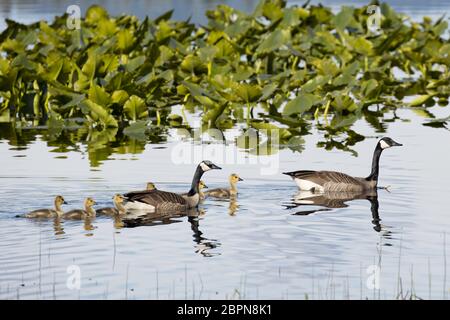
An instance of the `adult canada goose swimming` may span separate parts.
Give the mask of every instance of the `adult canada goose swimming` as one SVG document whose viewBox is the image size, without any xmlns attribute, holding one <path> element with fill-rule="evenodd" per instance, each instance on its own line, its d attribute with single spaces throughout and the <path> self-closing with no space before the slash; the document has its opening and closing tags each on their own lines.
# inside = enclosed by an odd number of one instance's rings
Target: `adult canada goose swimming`
<svg viewBox="0 0 450 320">
<path fill-rule="evenodd" d="M 238 175 L 234 173 L 230 175 L 229 180 L 230 184 L 230 188 L 218 188 L 210 190 L 204 193 L 206 197 L 212 196 L 210 197 L 221 198 L 226 198 L 235 197 L 238 193 L 237 189 L 237 185 L 238 181 L 243 181 L 243 179 L 238 176 Z"/>
<path fill-rule="evenodd" d="M 80 209 L 77 209 L 69 211 L 63 214 L 64 219 L 79 219 L 92 218 L 96 216 L 96 212 L 94 208 L 92 207 L 97 203 L 91 198 L 89 197 L 85 199 L 84 204 L 84 210 Z"/>
<path fill-rule="evenodd" d="M 24 215 L 24 217 L 29 218 L 44 218 L 59 217 L 64 213 L 61 207 L 63 203 L 64 204 L 68 204 L 67 203 L 62 196 L 59 195 L 55 197 L 54 202 L 54 209 L 38 209 L 30 212 Z"/>
<path fill-rule="evenodd" d="M 320 171 L 304 170 L 282 173 L 292 177 L 296 183 L 300 190 L 307 190 L 315 192 L 342 192 L 349 191 L 358 192 L 366 190 L 372 190 L 377 188 L 379 172 L 379 161 L 382 151 L 393 146 L 402 146 L 402 144 L 396 142 L 387 136 L 378 141 L 373 156 L 371 173 L 367 178 L 353 177 L 340 172 L 330 171 Z"/>
<path fill-rule="evenodd" d="M 97 209 L 96 212 L 97 215 L 106 215 L 111 216 L 118 215 L 122 215 L 126 213 L 126 210 L 123 205 L 124 199 L 124 198 L 121 194 L 117 194 L 113 196 L 113 202 L 115 207 L 109 207 Z"/>
<path fill-rule="evenodd" d="M 199 192 L 200 200 L 204 200 L 205 199 L 205 195 L 203 191 L 202 190 L 206 188 L 208 188 L 208 187 L 204 182 L 203 180 L 200 180 L 198 190 L 199 188 Z M 187 196 L 187 193 L 183 193 L 182 196 Z"/>
<path fill-rule="evenodd" d="M 200 200 L 199 189 L 199 183 L 203 174 L 207 171 L 214 169 L 222 169 L 208 160 L 204 160 L 197 166 L 191 185 L 190 191 L 184 196 L 171 192 L 166 192 L 158 189 L 145 191 L 131 192 L 123 195 L 127 201 L 124 206 L 128 210 L 144 210 L 150 212 L 156 211 L 163 212 L 184 211 L 187 209 L 192 208 L 197 206 Z"/>
</svg>

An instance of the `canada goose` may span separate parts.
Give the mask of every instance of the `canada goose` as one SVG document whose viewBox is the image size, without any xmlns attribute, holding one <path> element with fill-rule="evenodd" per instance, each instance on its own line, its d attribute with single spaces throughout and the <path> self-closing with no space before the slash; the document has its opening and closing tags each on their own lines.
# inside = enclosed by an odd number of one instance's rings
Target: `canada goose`
<svg viewBox="0 0 450 320">
<path fill-rule="evenodd" d="M 148 182 L 146 186 L 146 190 L 152 190 L 156 189 L 156 187 L 154 183 L 150 182 Z"/>
<path fill-rule="evenodd" d="M 121 194 L 117 194 L 113 196 L 113 202 L 115 207 L 109 207 L 97 209 L 96 212 L 97 215 L 109 215 L 107 216 L 121 215 L 126 213 L 126 209 L 123 206 L 124 198 Z"/>
<path fill-rule="evenodd" d="M 393 146 L 402 146 L 402 144 L 396 142 L 388 137 L 383 137 L 377 144 L 373 156 L 371 173 L 367 178 L 353 177 L 340 172 L 330 171 L 320 171 L 304 170 L 282 173 L 292 177 L 298 186 L 300 190 L 307 190 L 315 192 L 323 192 L 327 191 L 332 192 L 340 192 L 347 191 L 360 192 L 360 191 L 376 189 L 377 187 L 379 171 L 379 161 L 382 151 Z"/>
<path fill-rule="evenodd" d="M 61 216 L 63 213 L 62 207 L 61 209 L 62 204 L 67 204 L 67 203 L 62 196 L 59 195 L 55 197 L 54 202 L 54 208 L 56 209 L 38 209 L 30 212 L 24 215 L 24 217 L 29 218 L 46 218 L 57 217 Z"/>
<path fill-rule="evenodd" d="M 85 199 L 84 204 L 84 210 L 80 209 L 77 209 L 66 212 L 63 216 L 66 219 L 77 219 L 92 218 L 96 216 L 96 212 L 94 208 L 91 207 L 97 203 L 91 198 L 89 197 Z"/>
<path fill-rule="evenodd" d="M 199 183 L 204 172 L 214 169 L 222 169 L 210 161 L 204 159 L 197 167 L 192 182 L 190 191 L 184 196 L 171 192 L 167 192 L 156 189 L 154 190 L 131 192 L 123 195 L 127 201 L 124 206 L 128 210 L 144 210 L 150 212 L 156 211 L 161 212 L 184 211 L 187 209 L 192 208 L 197 206 L 200 200 L 199 189 Z"/>
<path fill-rule="evenodd" d="M 238 176 L 238 175 L 234 173 L 230 175 L 229 179 L 230 185 L 230 189 L 224 188 L 218 188 L 210 190 L 204 193 L 207 198 L 209 196 L 217 198 L 226 198 L 235 197 L 237 194 L 237 182 L 239 181 L 243 181 L 243 179 Z"/>
<path fill-rule="evenodd" d="M 205 195 L 203 191 L 202 190 L 206 188 L 208 188 L 208 187 L 204 182 L 203 180 L 200 180 L 198 189 L 199 191 L 200 200 L 204 200 L 205 199 Z M 187 196 L 187 193 L 183 193 L 182 196 Z"/>
</svg>

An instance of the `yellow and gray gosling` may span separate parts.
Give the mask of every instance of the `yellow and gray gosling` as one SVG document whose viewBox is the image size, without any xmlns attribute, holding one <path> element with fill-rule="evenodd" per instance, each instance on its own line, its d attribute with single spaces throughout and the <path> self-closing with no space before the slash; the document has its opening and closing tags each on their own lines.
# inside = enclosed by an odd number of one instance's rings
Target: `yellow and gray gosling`
<svg viewBox="0 0 450 320">
<path fill-rule="evenodd" d="M 239 181 L 243 181 L 243 179 L 238 176 L 238 175 L 234 173 L 230 175 L 229 180 L 230 184 L 230 188 L 219 188 L 213 189 L 204 193 L 206 197 L 210 197 L 209 196 L 217 198 L 228 198 L 237 196 L 238 193 L 237 188 L 237 182 Z"/>
<path fill-rule="evenodd" d="M 146 186 L 146 190 L 148 191 L 153 190 L 157 189 L 156 188 L 155 184 L 151 182 L 148 182 Z"/>
<path fill-rule="evenodd" d="M 64 204 L 68 204 L 67 203 L 62 196 L 59 195 L 55 197 L 54 201 L 54 205 L 55 209 L 38 209 L 30 212 L 26 214 L 25 215 L 26 218 L 43 218 L 60 217 L 64 213 L 61 207 L 63 203 Z"/>
<path fill-rule="evenodd" d="M 208 186 L 203 182 L 205 181 L 201 180 L 200 181 L 198 185 L 199 193 L 200 200 L 204 200 L 205 199 L 205 195 L 203 191 L 202 190 L 206 188 L 208 188 Z M 182 196 L 187 196 L 187 193 L 183 193 Z"/>
<path fill-rule="evenodd" d="M 84 204 L 84 210 L 80 209 L 77 209 L 66 212 L 63 216 L 66 219 L 79 219 L 92 218 L 96 216 L 96 212 L 94 208 L 92 207 L 97 203 L 91 198 L 89 197 L 85 199 Z"/>
<path fill-rule="evenodd" d="M 111 207 L 101 208 L 97 210 L 96 209 L 96 214 L 99 215 L 109 215 L 107 216 L 121 215 L 126 213 L 126 210 L 123 205 L 124 199 L 124 197 L 120 194 L 115 194 L 112 199 L 115 207 Z"/>
<path fill-rule="evenodd" d="M 201 180 L 200 179 L 199 186 L 199 195 L 201 200 L 205 199 L 205 195 L 203 191 L 201 190 L 206 189 L 209 187 L 203 182 L 205 181 Z"/>
</svg>

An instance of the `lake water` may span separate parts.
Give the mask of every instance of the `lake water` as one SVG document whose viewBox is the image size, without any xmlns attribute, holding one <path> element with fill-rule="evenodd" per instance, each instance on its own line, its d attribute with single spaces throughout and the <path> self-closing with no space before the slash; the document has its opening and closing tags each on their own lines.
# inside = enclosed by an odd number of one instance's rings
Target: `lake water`
<svg viewBox="0 0 450 320">
<path fill-rule="evenodd" d="M 424 118 L 410 110 L 399 109 L 392 123 L 393 114 L 384 116 L 385 132 L 378 132 L 361 119 L 352 128 L 367 138 L 351 147 L 358 155 L 335 149 L 328 151 L 316 145 L 325 138 L 316 131 L 305 137 L 301 153 L 285 148 L 271 156 L 258 156 L 237 147 L 232 139 L 240 133 L 233 130 L 226 133 L 230 141 L 226 146 L 219 143 L 204 145 L 182 137 L 180 130 L 171 129 L 147 143 L 119 140 L 101 144 L 73 142 L 74 132 L 54 141 L 45 130 L 13 130 L 4 123 L 0 128 L 0 193 L 2 197 L 0 209 L 0 244 L 0 299 L 182 299 L 186 298 L 201 299 L 289 299 L 394 298 L 399 297 L 448 298 L 450 288 L 446 273 L 447 269 L 450 194 L 449 145 L 450 131 L 423 126 Z M 64 209 L 80 208 L 84 197 L 91 196 L 99 203 L 98 207 L 110 206 L 112 194 L 144 188 L 146 181 L 152 181 L 161 189 L 179 192 L 187 192 L 196 165 L 201 158 L 213 160 L 224 169 L 205 173 L 204 180 L 210 188 L 225 186 L 228 175 L 236 171 L 244 180 L 240 185 L 237 203 L 207 199 L 201 206 L 201 212 L 189 217 L 153 220 L 146 224 L 124 229 L 121 223 L 110 218 L 98 217 L 92 221 L 32 221 L 14 216 L 37 208 L 51 207 L 55 194 L 62 194 L 69 203 Z M 377 198 L 348 201 L 347 207 L 327 208 L 315 205 L 295 207 L 291 200 L 297 196 L 297 186 L 280 172 L 302 169 L 328 169 L 346 172 L 356 176 L 365 176 L 369 173 L 373 149 L 380 136 L 389 136 L 405 146 L 386 150 L 381 159 L 380 186 L 390 186 L 389 190 L 379 190 Z M 65 10 L 64 1 L 10 2 L 1 0 L 0 16 L 29 21 L 48 18 Z M 188 11 L 177 5 L 182 2 L 138 2 L 121 6 L 96 1 L 112 10 L 135 13 L 155 3 L 155 12 L 161 13 L 176 5 L 175 17 L 180 18 L 198 5 L 197 22 L 207 6 L 214 6 L 217 2 L 195 1 Z M 392 1 L 394 6 L 413 9 L 416 15 L 436 15 L 448 11 L 449 3 L 432 1 L 414 6 Z M 80 272 L 80 290 L 71 286 L 70 280 L 74 270 Z M 430 110 L 438 117 L 449 116 L 448 108 L 435 107 Z M 254 2 L 248 0 L 239 6 L 244 9 L 253 7 Z M 324 1 L 331 6 L 356 1 Z M 374 275 L 379 281 L 377 288 L 372 287 Z M 228 1 L 234 6 L 241 2 Z"/>
<path fill-rule="evenodd" d="M 444 298 L 449 294 L 445 259 L 449 251 L 444 238 L 450 231 L 448 215 L 450 186 L 445 182 L 450 178 L 448 145 L 450 134 L 448 130 L 424 127 L 422 118 L 408 110 L 399 110 L 396 117 L 413 120 L 387 123 L 387 135 L 402 143 L 403 147 L 389 149 L 382 154 L 380 186 L 390 185 L 390 191 L 378 190 L 378 218 L 370 201 L 365 199 L 350 201 L 347 207 L 318 211 L 308 215 L 295 214 L 306 210 L 327 209 L 316 206 L 290 207 L 298 189 L 291 180 L 280 172 L 298 169 L 333 169 L 359 176 L 368 175 L 373 148 L 379 135 L 361 119 L 355 125 L 355 130 L 369 137 L 354 147 L 360 156 L 356 157 L 347 152 L 317 148 L 316 143 L 322 139 L 320 134 L 305 136 L 304 152 L 297 154 L 286 148 L 271 156 L 256 156 L 239 149 L 231 142 L 227 147 L 215 143 L 215 156 L 203 146 L 188 140 L 182 141 L 176 130 L 170 130 L 168 141 L 160 144 L 147 144 L 143 153 L 134 155 L 114 154 L 96 167 L 90 167 L 86 147 L 80 143 L 77 150 L 59 154 L 38 135 L 35 141 L 25 146 L 17 146 L 18 137 L 1 141 L 0 192 L 3 198 L 0 215 L 2 249 L 0 255 L 0 298 L 119 298 L 136 299 L 153 298 L 275 298 L 396 298 L 401 278 L 404 296 L 410 288 L 420 298 Z M 198 218 L 178 217 L 132 228 L 123 228 L 110 218 L 100 217 L 88 223 L 77 221 L 32 221 L 14 216 L 36 208 L 52 206 L 53 195 L 63 194 L 68 202 L 65 209 L 81 207 L 83 197 L 92 196 L 99 203 L 98 208 L 110 204 L 113 193 L 142 189 L 146 181 L 153 181 L 161 189 L 182 192 L 188 189 L 200 152 L 224 168 L 206 173 L 204 179 L 209 187 L 226 186 L 227 175 L 238 172 L 244 180 L 240 185 L 237 203 L 207 199 L 201 206 L 202 212 Z M 67 267 L 78 266 L 81 272 L 81 290 L 70 290 L 67 286 Z M 380 290 L 373 290 L 366 284 L 374 269 L 380 271 Z M 224 153 L 239 155 L 235 163 L 224 159 Z M 437 117 L 448 113 L 445 108 L 434 107 Z M 180 164 L 180 149 L 186 156 L 186 164 Z"/>
</svg>

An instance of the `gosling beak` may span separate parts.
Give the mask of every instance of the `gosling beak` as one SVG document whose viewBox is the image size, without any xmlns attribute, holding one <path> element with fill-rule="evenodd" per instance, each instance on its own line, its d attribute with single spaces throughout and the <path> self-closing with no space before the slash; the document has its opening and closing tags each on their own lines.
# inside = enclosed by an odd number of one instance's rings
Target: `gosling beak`
<svg viewBox="0 0 450 320">
<path fill-rule="evenodd" d="M 403 146 L 403 144 L 393 141 L 392 145 L 390 146 Z"/>
<path fill-rule="evenodd" d="M 68 205 L 67 204 L 69 203 L 64 200 L 63 203 L 64 204 Z"/>
<path fill-rule="evenodd" d="M 239 181 L 245 181 L 243 179 L 239 177 L 238 180 Z"/>
<path fill-rule="evenodd" d="M 213 169 L 222 169 L 222 168 L 214 164 L 211 164 L 210 168 Z"/>
<path fill-rule="evenodd" d="M 207 189 L 209 187 L 207 185 L 203 185 L 203 188 Z"/>
</svg>

